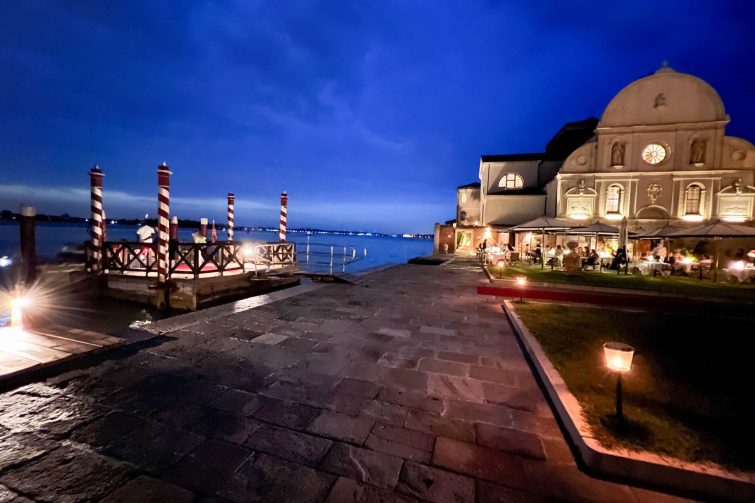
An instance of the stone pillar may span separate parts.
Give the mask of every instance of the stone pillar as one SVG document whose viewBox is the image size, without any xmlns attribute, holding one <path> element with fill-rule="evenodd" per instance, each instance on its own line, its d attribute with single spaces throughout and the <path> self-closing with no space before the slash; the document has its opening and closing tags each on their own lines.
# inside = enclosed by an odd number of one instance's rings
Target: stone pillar
<svg viewBox="0 0 755 503">
<path fill-rule="evenodd" d="M 440 252 L 440 224 L 435 222 L 434 227 L 433 253 L 434 255 L 438 255 Z"/>
<path fill-rule="evenodd" d="M 27 288 L 33 284 L 36 278 L 36 250 L 35 227 L 35 218 L 36 212 L 34 207 L 28 206 L 24 206 L 21 210 L 20 233 L 20 241 L 22 261 L 21 279 Z"/>
<path fill-rule="evenodd" d="M 162 163 L 157 169 L 158 179 L 158 236 L 157 259 L 157 276 L 159 284 L 164 284 L 168 278 L 168 236 L 169 226 L 170 204 L 169 192 L 170 186 L 170 177 L 172 173 L 166 163 Z"/>
<path fill-rule="evenodd" d="M 230 192 L 227 195 L 227 217 L 228 221 L 227 226 L 228 241 L 233 241 L 234 233 L 234 220 L 235 202 L 235 198 L 234 193 Z"/>
<path fill-rule="evenodd" d="M 286 241 L 287 217 L 287 210 L 288 198 L 287 194 L 284 190 L 281 194 L 280 222 L 279 233 L 279 239 L 282 243 Z"/>
<path fill-rule="evenodd" d="M 104 174 L 98 165 L 94 165 L 89 172 L 90 176 L 91 209 L 90 220 L 91 244 L 92 248 L 91 261 L 89 265 L 92 272 L 99 273 L 102 269 L 102 249 L 104 238 L 104 232 L 102 194 L 102 181 Z"/>
<path fill-rule="evenodd" d="M 169 232 L 169 239 L 172 241 L 178 241 L 178 220 L 177 216 L 172 216 L 171 218 Z"/>
</svg>

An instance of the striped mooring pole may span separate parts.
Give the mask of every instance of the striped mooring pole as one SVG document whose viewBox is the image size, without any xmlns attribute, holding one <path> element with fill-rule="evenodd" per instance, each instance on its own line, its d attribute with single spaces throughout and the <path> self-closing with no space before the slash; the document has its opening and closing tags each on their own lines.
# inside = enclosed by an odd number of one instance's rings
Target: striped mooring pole
<svg viewBox="0 0 755 503">
<path fill-rule="evenodd" d="M 199 235 L 202 237 L 207 238 L 208 234 L 208 219 L 206 218 L 200 218 L 200 224 Z"/>
<path fill-rule="evenodd" d="M 158 180 L 158 223 L 157 274 L 159 284 L 164 284 L 168 278 L 168 263 L 167 259 L 168 255 L 169 221 L 170 209 L 170 177 L 172 173 L 166 162 L 164 162 L 157 168 Z"/>
<path fill-rule="evenodd" d="M 286 241 L 287 214 L 288 195 L 284 190 L 281 194 L 280 224 L 279 231 L 279 240 L 283 242 Z"/>
<path fill-rule="evenodd" d="M 97 273 L 101 271 L 102 259 L 102 252 L 104 233 L 102 193 L 102 182 L 104 174 L 98 165 L 94 165 L 89 172 L 90 178 L 91 200 L 91 209 L 90 226 L 92 253 L 91 257 L 90 270 Z"/>
<path fill-rule="evenodd" d="M 233 241 L 234 233 L 234 218 L 235 202 L 235 198 L 234 193 L 230 192 L 227 195 L 227 217 L 228 221 L 227 226 L 227 241 Z"/>
</svg>

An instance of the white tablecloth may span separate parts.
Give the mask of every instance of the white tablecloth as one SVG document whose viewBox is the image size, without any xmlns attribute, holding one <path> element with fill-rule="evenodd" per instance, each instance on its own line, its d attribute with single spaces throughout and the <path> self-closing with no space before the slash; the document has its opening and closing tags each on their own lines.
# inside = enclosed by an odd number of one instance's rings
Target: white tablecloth
<svg viewBox="0 0 755 503">
<path fill-rule="evenodd" d="M 736 278 L 739 283 L 754 279 L 755 277 L 755 268 L 748 268 L 740 269 L 728 268 L 724 270 L 726 274 L 728 279 Z"/>
<path fill-rule="evenodd" d="M 660 262 L 652 262 L 652 263 L 645 261 L 641 261 L 638 266 L 640 272 L 644 275 L 653 275 L 656 271 L 660 274 L 663 274 L 663 269 L 664 263 Z"/>
</svg>

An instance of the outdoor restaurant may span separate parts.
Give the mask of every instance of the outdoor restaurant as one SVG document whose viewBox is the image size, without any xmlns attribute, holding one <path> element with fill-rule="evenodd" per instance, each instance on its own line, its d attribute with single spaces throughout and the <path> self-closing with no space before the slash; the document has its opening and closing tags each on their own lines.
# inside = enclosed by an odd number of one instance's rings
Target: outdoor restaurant
<svg viewBox="0 0 755 503">
<path fill-rule="evenodd" d="M 664 277 L 673 275 L 686 276 L 717 281 L 721 279 L 734 283 L 755 283 L 755 228 L 723 222 L 713 222 L 693 227 L 665 226 L 646 233 L 628 232 L 624 221 L 618 227 L 597 221 L 588 225 L 580 225 L 561 219 L 541 217 L 495 233 L 486 231 L 486 238 L 477 251 L 478 259 L 484 264 L 501 268 L 517 265 L 539 265 L 541 269 L 557 270 L 572 274 L 588 271 L 601 273 L 611 271 L 622 273 Z"/>
</svg>

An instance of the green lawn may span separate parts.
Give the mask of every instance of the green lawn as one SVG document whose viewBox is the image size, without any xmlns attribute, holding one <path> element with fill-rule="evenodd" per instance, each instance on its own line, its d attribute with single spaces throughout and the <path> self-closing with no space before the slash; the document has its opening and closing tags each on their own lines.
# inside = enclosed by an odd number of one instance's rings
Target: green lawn
<svg viewBox="0 0 755 503">
<path fill-rule="evenodd" d="M 616 271 L 597 272 L 593 271 L 586 271 L 576 276 L 568 276 L 562 271 L 552 270 L 547 265 L 544 270 L 538 265 L 531 265 L 522 264 L 503 269 L 502 278 L 509 278 L 521 275 L 526 275 L 530 281 L 578 285 L 646 290 L 679 293 L 693 295 L 711 295 L 744 299 L 750 301 L 755 301 L 755 287 L 752 283 L 744 284 L 735 284 L 725 283 L 723 274 L 719 274 L 719 282 L 715 283 L 709 279 L 700 280 L 696 278 L 681 276 L 655 277 L 629 274 L 618 275 Z M 499 277 L 499 272 L 495 267 L 491 267 L 490 272 L 495 278 Z"/>
<path fill-rule="evenodd" d="M 633 312 L 602 308 L 572 307 L 540 303 L 527 303 L 523 305 L 516 304 L 516 310 L 543 348 L 585 410 L 586 418 L 600 442 L 608 447 L 616 446 L 653 452 L 695 462 L 711 461 L 730 467 L 755 470 L 755 396 L 752 370 L 755 359 L 754 316 L 750 313 L 741 318 L 727 318 L 702 309 L 689 313 Z M 610 340 L 624 342 L 634 346 L 636 350 L 631 372 L 624 379 L 624 414 L 628 419 L 625 425 L 618 425 L 615 419 L 615 377 L 604 366 L 602 344 Z"/>
</svg>

